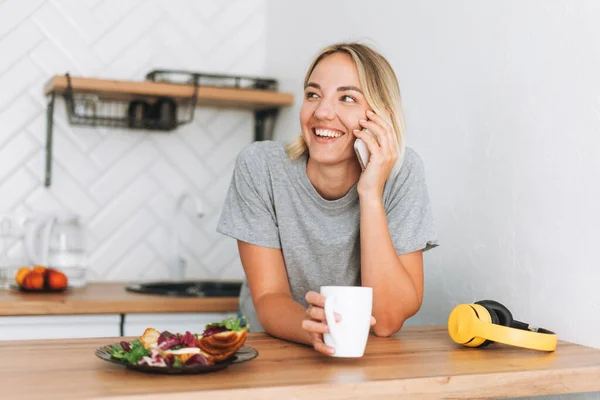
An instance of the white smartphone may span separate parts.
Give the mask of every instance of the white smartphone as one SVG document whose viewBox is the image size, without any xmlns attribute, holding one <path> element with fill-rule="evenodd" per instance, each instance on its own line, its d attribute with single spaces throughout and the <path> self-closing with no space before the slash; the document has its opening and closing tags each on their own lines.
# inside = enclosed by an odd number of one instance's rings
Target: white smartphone
<svg viewBox="0 0 600 400">
<path fill-rule="evenodd" d="M 369 160 L 370 154 L 369 150 L 365 142 L 359 138 L 357 138 L 354 143 L 354 149 L 362 169 L 365 170 Z M 372 136 L 374 136 L 367 128 L 362 129 Z"/>
</svg>

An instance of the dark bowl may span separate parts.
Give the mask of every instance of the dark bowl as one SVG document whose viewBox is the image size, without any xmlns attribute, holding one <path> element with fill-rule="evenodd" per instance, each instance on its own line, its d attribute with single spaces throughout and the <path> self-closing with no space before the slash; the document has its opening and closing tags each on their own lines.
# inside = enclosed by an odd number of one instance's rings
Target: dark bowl
<svg viewBox="0 0 600 400">
<path fill-rule="evenodd" d="M 131 283 L 126 286 L 126 290 L 130 292 L 179 297 L 238 297 L 240 292 L 242 283 L 238 281 L 157 281 L 159 282 Z"/>
<path fill-rule="evenodd" d="M 69 288 L 68 286 L 64 288 L 60 289 L 47 288 L 37 289 L 29 289 L 16 284 L 11 284 L 10 287 L 11 289 L 23 292 L 30 293 L 60 293 L 64 292 Z"/>
</svg>

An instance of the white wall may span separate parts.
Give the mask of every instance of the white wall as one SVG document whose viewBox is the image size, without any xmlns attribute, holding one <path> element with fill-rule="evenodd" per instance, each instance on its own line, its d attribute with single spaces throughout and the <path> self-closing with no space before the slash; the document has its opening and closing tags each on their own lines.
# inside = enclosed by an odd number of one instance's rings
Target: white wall
<svg viewBox="0 0 600 400">
<path fill-rule="evenodd" d="M 53 183 L 48 189 L 43 186 L 45 153 L 45 100 L 42 87 L 52 75 L 70 72 L 72 76 L 143 80 L 146 73 L 155 68 L 171 68 L 205 72 L 263 75 L 266 57 L 266 6 L 263 0 L 166 1 L 118 0 L 0 0 L 0 214 L 25 215 L 41 211 L 69 210 L 82 215 L 89 239 L 91 280 L 128 280 L 142 277 L 150 279 L 167 278 L 169 242 L 169 224 L 176 197 L 188 189 L 202 197 L 208 217 L 202 220 L 189 219 L 184 252 L 189 260 L 189 277 L 208 278 L 241 278 L 243 274 L 234 242 L 217 233 L 215 229 L 237 152 L 253 139 L 253 118 L 251 112 L 197 108 L 195 121 L 170 134 L 70 126 L 67 121 L 63 99 L 58 100 L 55 108 Z"/>
<path fill-rule="evenodd" d="M 281 80 L 284 90 L 293 91 L 301 100 L 303 77 L 308 64 L 320 48 L 335 41 L 358 40 L 375 45 L 392 62 L 400 81 L 408 128 L 408 142 L 423 158 L 442 246 L 426 255 L 426 293 L 423 309 L 410 323 L 445 323 L 453 306 L 486 298 L 498 300 L 510 308 L 517 319 L 557 331 L 560 339 L 600 348 L 600 253 L 596 251 L 600 224 L 600 90 L 600 5 L 594 1 L 427 1 L 306 1 L 298 2 L 269 2 L 268 21 L 267 72 Z M 298 134 L 299 100 L 294 108 L 285 111 L 276 129 L 277 139 L 286 140 Z"/>
</svg>

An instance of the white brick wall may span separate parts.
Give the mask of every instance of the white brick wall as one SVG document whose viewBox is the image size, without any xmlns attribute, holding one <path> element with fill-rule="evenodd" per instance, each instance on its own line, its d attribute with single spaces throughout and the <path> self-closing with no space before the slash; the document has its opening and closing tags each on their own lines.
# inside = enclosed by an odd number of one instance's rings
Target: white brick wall
<svg viewBox="0 0 600 400">
<path fill-rule="evenodd" d="M 126 280 L 138 278 L 166 278 L 168 273 L 171 212 L 176 198 L 184 191 L 191 191 L 202 198 L 207 216 L 200 221 L 189 216 L 181 230 L 187 234 L 181 246 L 188 261 L 188 278 L 241 278 L 243 274 L 238 258 L 235 242 L 216 233 L 215 229 L 237 152 L 253 139 L 253 120 L 250 112 L 198 107 L 194 121 L 172 133 L 163 133 L 69 126 L 63 100 L 57 100 L 54 117 L 53 185 L 49 188 L 43 187 L 46 131 L 43 85 L 51 75 L 69 73 L 76 76 L 142 80 L 148 71 L 159 67 L 209 72 L 264 76 L 266 52 L 266 6 L 264 0 L 148 1 L 132 0 L 0 0 L 0 182 L 0 214 L 16 214 L 68 210 L 83 216 L 89 246 L 90 280 Z"/>
</svg>

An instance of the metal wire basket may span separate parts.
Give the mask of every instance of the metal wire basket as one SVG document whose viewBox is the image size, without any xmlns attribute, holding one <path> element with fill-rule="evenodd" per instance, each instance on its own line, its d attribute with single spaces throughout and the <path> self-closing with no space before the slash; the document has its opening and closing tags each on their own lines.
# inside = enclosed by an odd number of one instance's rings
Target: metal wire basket
<svg viewBox="0 0 600 400">
<path fill-rule="evenodd" d="M 68 118 L 70 124 L 95 126 L 120 127 L 124 128 L 166 131 L 170 131 L 193 120 L 197 101 L 197 85 L 195 85 L 192 97 L 184 99 L 176 99 L 168 97 L 132 95 L 116 95 L 112 97 L 100 96 L 96 94 L 78 93 L 72 89 L 70 74 L 66 74 L 68 84 L 64 95 L 66 102 Z"/>
</svg>

